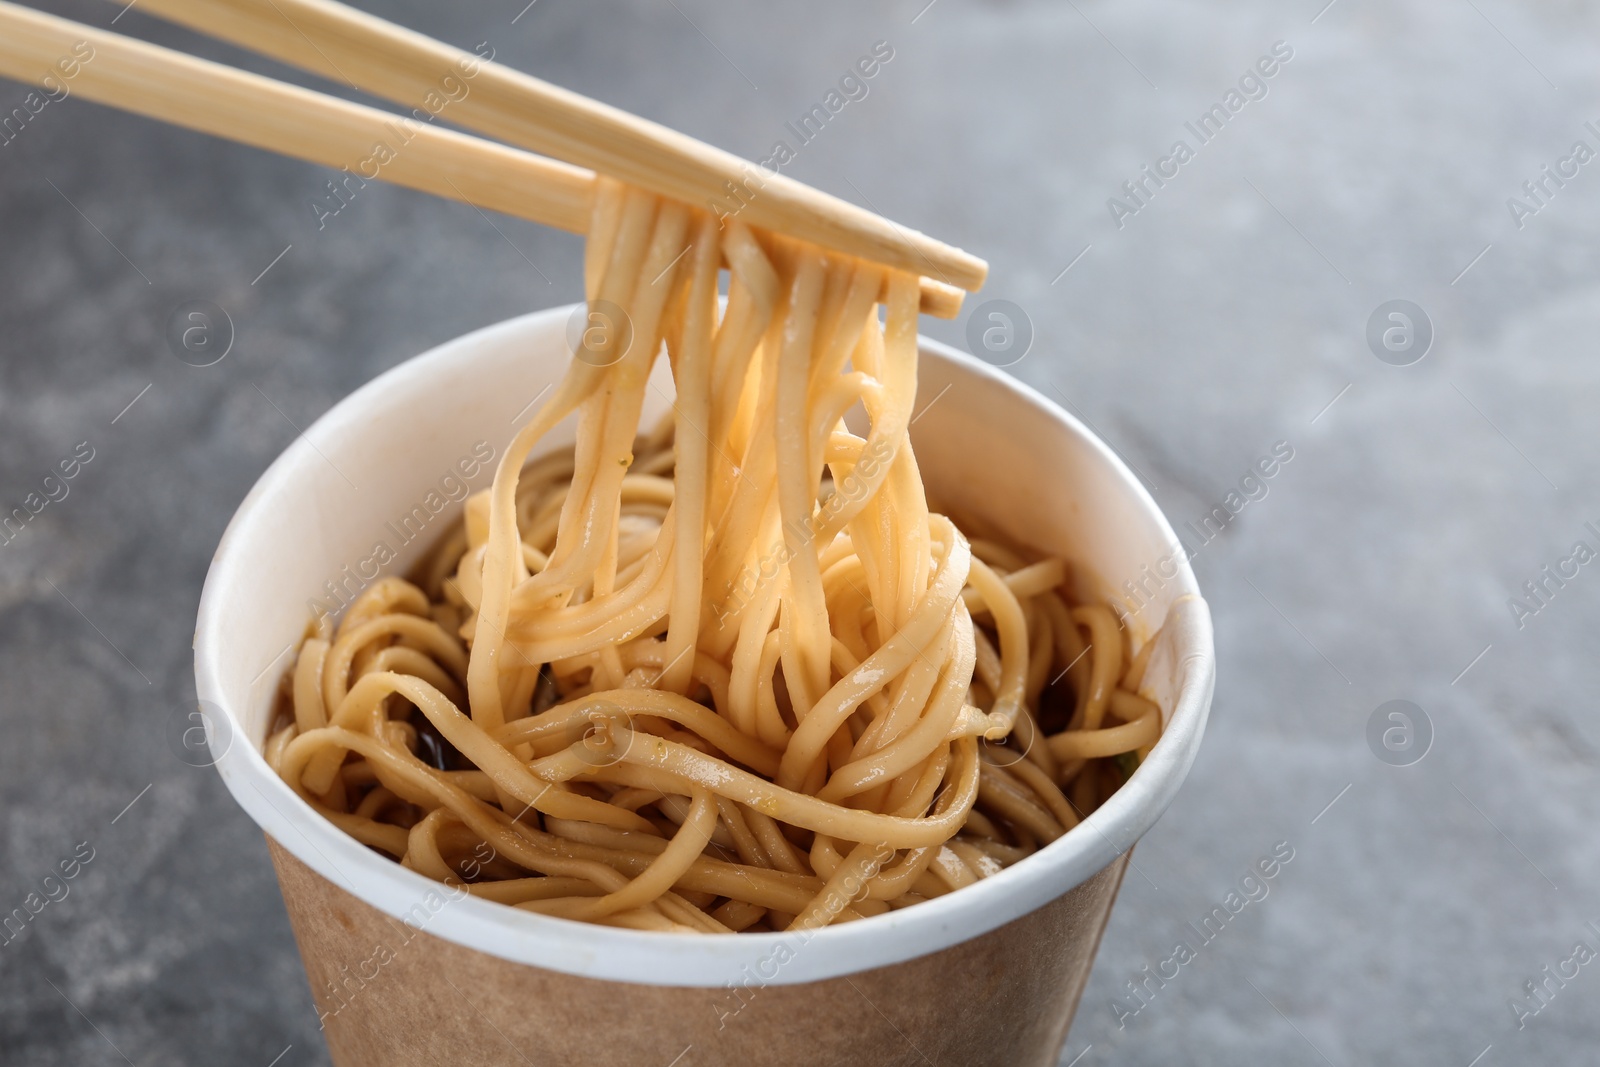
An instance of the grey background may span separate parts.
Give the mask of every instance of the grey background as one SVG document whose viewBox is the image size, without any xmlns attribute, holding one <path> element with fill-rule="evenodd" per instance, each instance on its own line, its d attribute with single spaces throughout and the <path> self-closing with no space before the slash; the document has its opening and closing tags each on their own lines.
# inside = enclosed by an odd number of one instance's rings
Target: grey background
<svg viewBox="0 0 1600 1067">
<path fill-rule="evenodd" d="M 368 7 L 465 47 L 486 39 L 512 64 L 757 158 L 879 38 L 896 57 L 796 161 L 791 173 L 988 257 L 994 269 L 986 294 L 1026 308 L 1038 339 L 1013 373 L 1069 403 L 1136 467 L 1176 526 L 1207 513 L 1278 440 L 1295 456 L 1194 563 L 1216 617 L 1220 685 L 1205 747 L 1177 804 L 1139 847 L 1062 1060 L 1082 1064 L 1593 1063 L 1600 1030 L 1600 972 L 1587 966 L 1519 1031 L 1509 999 L 1600 925 L 1595 655 L 1600 581 L 1587 566 L 1519 630 L 1506 601 L 1600 520 L 1593 433 L 1600 390 L 1600 162 L 1585 167 L 1519 230 L 1505 202 L 1600 119 L 1600 15 L 1570 0 L 1529 11 L 1501 0 L 1184 3 L 1174 0 L 776 5 L 539 2 L 513 24 L 523 0 L 452 9 L 413 1 Z M 0 504 L 13 508 L 81 441 L 95 458 L 0 555 L 0 910 L 10 910 L 81 840 L 96 857 L 18 941 L 0 948 L 0 1059 L 9 1064 L 323 1064 L 314 1013 L 260 838 L 213 774 L 177 761 L 164 735 L 193 699 L 189 645 L 200 582 L 226 520 L 258 474 L 309 422 L 358 385 L 442 339 L 580 294 L 578 239 L 375 184 L 319 233 L 308 206 L 328 173 L 72 100 L 49 106 L 0 156 Z M 1134 177 L 1280 39 L 1295 53 L 1255 101 L 1120 230 L 1105 203 Z M 1158 960 L 1279 841 L 1295 852 L 1270 889 L 1120 1027 L 1111 1000 Z M 184 366 L 162 340 L 167 312 L 186 298 L 220 302 L 238 327 L 233 352 L 210 369 Z M 1437 331 L 1428 357 L 1404 369 L 1379 362 L 1364 341 L 1368 314 L 1394 297 L 1419 302 Z M 1400 697 L 1425 709 L 1435 737 L 1423 761 L 1402 769 L 1379 762 L 1364 740 L 1373 709 Z M 136 8 L 117 29 L 284 76 L 278 68 L 141 17 Z M 105 26 L 116 9 L 87 1 L 50 7 Z M 932 335 L 959 342 L 962 323 L 929 323 Z M 3 82 L 0 112 L 21 102 L 23 87 Z"/>
</svg>

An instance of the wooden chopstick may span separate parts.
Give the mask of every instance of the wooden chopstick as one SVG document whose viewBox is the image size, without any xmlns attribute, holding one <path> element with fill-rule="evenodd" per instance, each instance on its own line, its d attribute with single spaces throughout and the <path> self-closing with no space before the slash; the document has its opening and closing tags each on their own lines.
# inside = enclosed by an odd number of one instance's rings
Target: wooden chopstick
<svg viewBox="0 0 1600 1067">
<path fill-rule="evenodd" d="M 539 153 L 573 163 L 698 207 L 736 208 L 740 220 L 971 291 L 984 284 L 988 264 L 975 256 L 677 132 L 331 0 L 142 0 L 139 9 L 413 108 L 465 63 L 477 65 L 468 97 L 449 106 L 448 120 Z"/>
<path fill-rule="evenodd" d="M 429 125 L 0 0 L 0 74 L 41 86 L 48 75 L 70 94 L 178 125 L 333 168 L 358 167 L 380 141 L 397 148 L 377 173 L 385 181 L 582 234 L 588 228 L 593 186 L 593 173 L 486 140 Z M 93 49 L 91 59 L 78 59 L 73 50 L 85 42 Z M 76 73 L 67 78 L 56 62 L 71 61 Z"/>
<path fill-rule="evenodd" d="M 156 119 L 351 173 L 334 184 L 346 196 L 366 180 L 380 180 L 580 234 L 588 229 L 594 185 L 593 172 L 476 137 L 346 101 L 0 0 L 0 74 Z M 960 310 L 962 291 L 923 278 L 922 307 L 930 315 L 953 319 Z M 373 150 L 380 143 L 390 150 L 378 166 Z M 84 44 L 93 50 L 89 59 L 82 58 Z M 74 71 L 69 78 L 59 63 Z"/>
</svg>

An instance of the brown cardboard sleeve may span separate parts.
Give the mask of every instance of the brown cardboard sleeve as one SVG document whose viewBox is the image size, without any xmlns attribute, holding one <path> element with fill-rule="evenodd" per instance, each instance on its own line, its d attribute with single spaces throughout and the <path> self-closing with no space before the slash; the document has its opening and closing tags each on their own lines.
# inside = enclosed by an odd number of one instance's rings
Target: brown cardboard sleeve
<svg viewBox="0 0 1600 1067">
<path fill-rule="evenodd" d="M 929 955 L 828 980 L 786 985 L 762 984 L 760 975 L 735 988 L 694 988 L 589 979 L 504 960 L 448 941 L 395 920 L 319 875 L 269 838 L 268 844 L 332 1056 L 337 1067 L 410 1067 L 414 1065 L 500 1064 L 536 1067 L 709 1067 L 713 1065 L 961 1065 L 965 1067 L 1051 1067 L 1055 1065 L 1126 866 L 1127 854 L 1046 905 L 992 931 Z"/>
</svg>

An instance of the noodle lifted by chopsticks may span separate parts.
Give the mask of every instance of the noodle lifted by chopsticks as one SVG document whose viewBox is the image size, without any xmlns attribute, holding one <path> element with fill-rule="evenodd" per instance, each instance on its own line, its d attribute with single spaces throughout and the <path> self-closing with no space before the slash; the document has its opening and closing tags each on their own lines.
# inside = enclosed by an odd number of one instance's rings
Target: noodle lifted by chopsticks
<svg viewBox="0 0 1600 1067">
<path fill-rule="evenodd" d="M 327 620 L 304 643 L 286 689 L 283 724 L 267 742 L 268 761 L 308 803 L 356 838 L 426 875 L 498 902 L 565 918 L 650 930 L 806 929 L 881 913 L 962 888 L 1059 838 L 1121 781 L 1160 733 L 1159 709 L 1137 694 L 1150 644 L 1129 657 L 1117 619 L 1104 605 L 1067 606 L 1061 561 L 1028 561 L 1004 545 L 967 539 L 947 517 L 930 512 L 907 434 L 916 390 L 918 278 L 727 222 L 605 179 L 599 183 L 584 268 L 591 326 L 563 382 L 502 456 L 491 487 L 469 499 L 464 519 L 410 582 L 388 577 L 363 592 L 334 630 Z M 649 374 L 664 342 L 678 394 L 670 422 L 639 436 Z M 576 446 L 527 462 L 541 438 L 577 412 Z M 871 425 L 865 439 L 847 431 L 842 416 L 860 404 Z M 718 280 L 725 264 L 731 277 L 720 315 Z"/>
</svg>

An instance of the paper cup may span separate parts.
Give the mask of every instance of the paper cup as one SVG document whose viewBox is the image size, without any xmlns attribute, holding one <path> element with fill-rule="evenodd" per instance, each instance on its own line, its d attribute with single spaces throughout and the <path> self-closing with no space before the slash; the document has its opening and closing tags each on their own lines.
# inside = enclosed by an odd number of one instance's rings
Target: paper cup
<svg viewBox="0 0 1600 1067">
<path fill-rule="evenodd" d="M 1210 618 L 1175 534 L 1129 470 L 1081 424 L 1026 387 L 950 348 L 924 340 L 914 447 L 935 504 L 1069 562 L 1076 593 L 1121 604 L 1137 644 L 1157 634 L 1144 688 L 1165 712 L 1164 734 L 1133 778 L 1082 824 L 1035 855 L 980 883 L 920 905 L 808 934 L 679 935 L 629 931 L 561 920 L 465 897 L 366 848 L 311 811 L 260 756 L 276 687 L 311 616 L 341 607 L 380 575 L 402 573 L 456 520 L 465 491 L 483 487 L 515 429 L 566 366 L 568 307 L 514 319 L 445 344 L 383 375 L 338 404 L 286 450 L 256 484 L 228 526 L 206 579 L 195 640 L 197 684 L 211 755 L 230 792 L 265 832 L 334 1061 L 342 1067 L 475 1063 L 554 1065 L 873 1064 L 1053 1065 L 1092 964 L 1131 847 L 1165 810 L 1194 761 L 1215 681 Z M 672 385 L 663 373 L 653 381 L 647 418 L 666 410 Z"/>
</svg>

